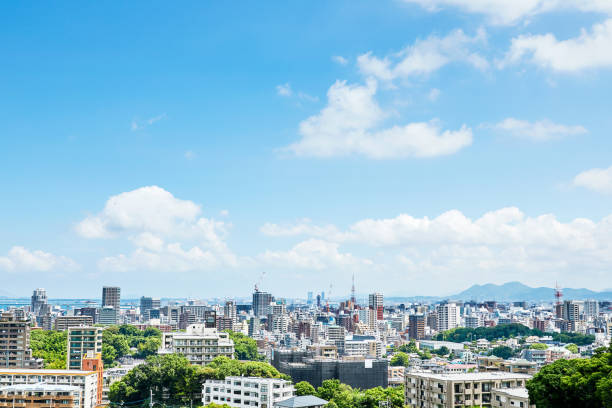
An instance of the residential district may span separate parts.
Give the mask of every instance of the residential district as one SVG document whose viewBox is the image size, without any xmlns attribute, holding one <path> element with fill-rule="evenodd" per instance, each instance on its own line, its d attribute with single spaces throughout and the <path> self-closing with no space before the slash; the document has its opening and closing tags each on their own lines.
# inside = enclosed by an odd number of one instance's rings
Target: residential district
<svg viewBox="0 0 612 408">
<path fill-rule="evenodd" d="M 102 298 L 69 306 L 52 303 L 44 289 L 34 289 L 30 304 L 3 304 L 0 321 L 0 407 L 25 407 L 170 406 L 289 407 L 418 407 L 423 408 L 608 406 L 612 394 L 610 336 L 612 332 L 612 301 L 564 299 L 558 289 L 548 302 L 449 301 L 387 304 L 382 293 L 371 293 L 360 302 L 353 291 L 345 300 L 332 300 L 323 293 L 308 293 L 304 299 L 288 301 L 255 287 L 251 300 L 163 300 L 146 296 L 133 300 L 122 300 L 120 287 L 102 287 Z M 580 375 L 587 379 L 579 386 L 550 379 Z M 589 382 L 588 376 L 598 369 L 603 371 L 603 380 Z M 589 361 L 590 372 L 581 369 Z"/>
</svg>

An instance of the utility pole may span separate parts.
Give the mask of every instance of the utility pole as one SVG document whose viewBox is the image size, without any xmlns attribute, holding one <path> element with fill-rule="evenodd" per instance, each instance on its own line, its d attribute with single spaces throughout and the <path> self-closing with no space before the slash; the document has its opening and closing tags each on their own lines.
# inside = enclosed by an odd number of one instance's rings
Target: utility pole
<svg viewBox="0 0 612 408">
<path fill-rule="evenodd" d="M 149 407 L 152 408 L 153 406 L 153 399 L 152 388 L 150 388 L 150 398 Z"/>
</svg>

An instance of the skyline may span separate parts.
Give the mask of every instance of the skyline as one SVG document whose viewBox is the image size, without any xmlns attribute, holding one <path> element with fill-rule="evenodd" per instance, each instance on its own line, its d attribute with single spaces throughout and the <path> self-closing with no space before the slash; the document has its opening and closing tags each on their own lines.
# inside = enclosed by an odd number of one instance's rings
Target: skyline
<svg viewBox="0 0 612 408">
<path fill-rule="evenodd" d="M 358 291 L 410 296 L 454 294 L 476 283 L 522 282 L 530 286 L 562 286 L 602 291 L 611 287 L 612 245 L 612 171 L 609 100 L 612 89 L 612 7 L 597 1 L 525 1 L 521 7 L 503 7 L 502 0 L 398 0 L 373 3 L 347 0 L 332 3 L 244 4 L 238 11 L 225 4 L 186 3 L 180 10 L 164 3 L 84 4 L 62 10 L 41 2 L 35 7 L 3 4 L 0 50 L 6 61 L 0 68 L 0 190 L 0 274 L 5 292 L 27 296 L 36 286 L 62 297 L 98 297 L 101 285 L 118 285 L 128 292 L 161 297 L 221 297 L 236 293 L 249 294 L 262 271 L 267 271 L 263 288 L 292 298 L 333 286 L 332 297 L 349 294 L 354 272 Z"/>
</svg>

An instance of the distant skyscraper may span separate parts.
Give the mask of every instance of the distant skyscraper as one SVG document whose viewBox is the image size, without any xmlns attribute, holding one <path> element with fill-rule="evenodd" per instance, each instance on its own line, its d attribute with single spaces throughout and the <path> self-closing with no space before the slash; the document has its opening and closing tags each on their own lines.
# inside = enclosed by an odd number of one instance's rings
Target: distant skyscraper
<svg viewBox="0 0 612 408">
<path fill-rule="evenodd" d="M 102 294 L 102 308 L 109 307 L 109 306 L 114 308 L 117 316 L 117 321 L 120 314 L 120 287 L 114 287 L 104 286 Z"/>
<path fill-rule="evenodd" d="M 321 296 L 319 293 L 316 297 L 316 303 L 318 308 L 322 307 L 321 306 Z"/>
<path fill-rule="evenodd" d="M 438 331 L 444 331 L 456 328 L 459 324 L 460 320 L 460 309 L 456 303 L 446 303 L 438 306 L 436 311 L 437 313 L 437 327 Z"/>
<path fill-rule="evenodd" d="M 150 297 L 141 296 L 140 301 L 140 312 L 141 316 L 145 316 L 149 310 L 150 311 L 153 307 L 153 299 Z"/>
<path fill-rule="evenodd" d="M 231 319 L 232 323 L 236 323 L 237 319 L 237 312 L 236 305 L 234 301 L 226 301 L 224 309 L 224 317 Z"/>
<path fill-rule="evenodd" d="M 374 293 L 369 295 L 369 307 L 377 312 L 376 313 L 377 320 L 383 320 L 383 295 L 380 293 Z"/>
<path fill-rule="evenodd" d="M 409 338 L 417 340 L 423 339 L 425 334 L 425 316 L 422 314 L 416 314 L 412 315 L 409 315 Z"/>
<path fill-rule="evenodd" d="M 31 310 L 34 315 L 38 316 L 46 314 L 49 310 L 47 302 L 47 295 L 45 289 L 39 288 L 34 290 L 31 299 Z"/>
<path fill-rule="evenodd" d="M 253 294 L 253 311 L 254 315 L 259 317 L 262 316 L 266 316 L 268 313 L 270 304 L 273 300 L 273 296 L 267 292 L 263 292 L 256 290 Z"/>
</svg>

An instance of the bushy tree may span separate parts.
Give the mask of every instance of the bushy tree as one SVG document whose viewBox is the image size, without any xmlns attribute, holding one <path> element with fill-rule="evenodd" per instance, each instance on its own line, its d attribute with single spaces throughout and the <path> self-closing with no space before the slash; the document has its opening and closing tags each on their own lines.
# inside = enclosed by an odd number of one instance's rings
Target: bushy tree
<svg viewBox="0 0 612 408">
<path fill-rule="evenodd" d="M 572 343 L 565 345 L 565 348 L 571 352 L 571 353 L 576 354 L 579 352 L 579 349 L 577 345 Z"/>
<path fill-rule="evenodd" d="M 605 408 L 612 407 L 612 348 L 608 349 L 598 349 L 592 358 L 588 359 L 558 360 L 553 363 L 542 368 L 527 384 L 530 400 L 539 408 L 579 407 L 584 408 Z"/>
<path fill-rule="evenodd" d="M 514 354 L 514 353 L 513 349 L 507 346 L 499 346 L 492 349 L 491 354 L 497 357 L 499 357 L 503 359 L 507 359 L 511 358 Z"/>
<path fill-rule="evenodd" d="M 229 336 L 234 342 L 235 358 L 239 360 L 260 361 L 266 360 L 264 356 L 258 353 L 257 349 L 257 345 L 256 341 L 252 338 L 247 336 L 242 333 L 228 330 Z"/>
<path fill-rule="evenodd" d="M 55 331 L 51 330 L 47 331 L 39 330 L 34 330 L 31 332 L 30 343 L 33 357 L 44 359 L 44 368 L 55 369 L 66 369 L 67 349 L 67 332 L 61 331 Z"/>
<path fill-rule="evenodd" d="M 410 359 L 409 355 L 403 352 L 398 352 L 391 358 L 390 363 L 391 366 L 403 366 L 405 367 L 409 365 Z"/>
<path fill-rule="evenodd" d="M 309 383 L 306 381 L 302 381 L 300 382 L 299 382 L 294 386 L 296 393 L 297 396 L 314 395 L 316 395 L 316 391 L 314 387 Z"/>
<path fill-rule="evenodd" d="M 534 343 L 530 345 L 531 350 L 532 349 L 539 350 L 544 350 L 548 349 L 548 346 L 546 344 L 542 343 Z"/>
</svg>

